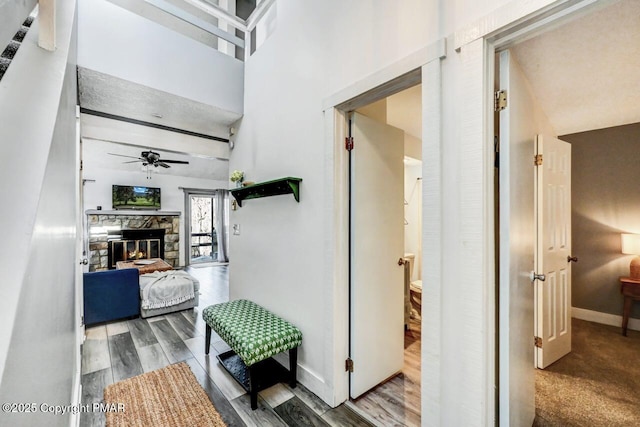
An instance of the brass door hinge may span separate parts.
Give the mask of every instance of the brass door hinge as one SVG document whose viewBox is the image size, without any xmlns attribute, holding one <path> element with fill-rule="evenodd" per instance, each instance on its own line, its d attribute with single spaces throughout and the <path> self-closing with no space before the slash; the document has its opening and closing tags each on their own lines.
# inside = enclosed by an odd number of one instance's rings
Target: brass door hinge
<svg viewBox="0 0 640 427">
<path fill-rule="evenodd" d="M 346 137 L 345 140 L 345 149 L 348 151 L 352 151 L 354 146 L 354 142 L 353 137 Z"/>
<path fill-rule="evenodd" d="M 500 91 L 496 91 L 494 95 L 494 111 L 497 112 L 504 110 L 507 106 L 507 94 L 506 90 L 502 90 Z"/>
<path fill-rule="evenodd" d="M 345 371 L 347 371 L 351 373 L 354 371 L 354 367 L 353 360 L 349 358 L 348 357 L 345 361 Z"/>
<path fill-rule="evenodd" d="M 535 347 L 540 348 L 542 348 L 542 338 L 540 337 L 534 337 L 534 341 Z"/>
<path fill-rule="evenodd" d="M 534 165 L 539 166 L 543 164 L 543 155 L 541 154 L 537 154 L 539 155 L 534 156 Z"/>
</svg>

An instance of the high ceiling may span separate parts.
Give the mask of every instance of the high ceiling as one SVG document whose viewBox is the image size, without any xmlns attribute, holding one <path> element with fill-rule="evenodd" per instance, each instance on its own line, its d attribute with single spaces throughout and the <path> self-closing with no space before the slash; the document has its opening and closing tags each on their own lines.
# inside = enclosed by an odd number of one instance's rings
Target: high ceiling
<svg viewBox="0 0 640 427">
<path fill-rule="evenodd" d="M 602 2 L 595 10 L 577 17 L 537 36 L 510 48 L 527 77 L 536 97 L 558 135 L 640 122 L 640 16 L 640 0 Z M 209 135 L 228 137 L 228 127 L 239 118 L 217 108 L 79 67 L 80 101 L 82 108 L 89 109 Z M 421 86 L 389 97 L 390 122 L 417 137 L 421 137 Z M 202 176 L 209 174 L 211 164 L 198 166 L 200 162 L 220 161 L 192 158 L 188 169 L 172 170 L 166 172 Z M 139 165 L 122 165 L 115 156 L 102 157 L 89 153 L 88 159 L 106 167 L 140 169 Z M 137 155 L 144 147 L 129 147 L 121 144 L 123 154 Z M 115 147 L 97 144 L 92 148 L 113 152 Z"/>
<path fill-rule="evenodd" d="M 90 139 L 85 139 L 83 145 L 83 162 L 86 170 L 105 169 L 122 170 L 120 171 L 147 173 L 141 162 L 127 163 L 139 157 L 142 151 L 146 151 L 150 148 L 140 146 Z M 228 160 L 201 156 L 196 156 L 185 153 L 158 149 L 152 149 L 160 154 L 162 159 L 189 161 L 189 164 L 174 164 L 168 169 L 160 167 L 150 167 L 151 173 L 178 176 L 226 181 L 228 177 Z M 123 157 L 121 156 L 129 156 L 134 158 Z M 118 154 L 113 155 L 108 153 Z"/>
<path fill-rule="evenodd" d="M 622 0 L 605 7 L 599 7 L 590 13 L 573 19 L 567 23 L 517 45 L 511 49 L 527 77 L 536 97 L 558 135 L 566 134 L 640 122 L 640 0 Z M 602 5 L 610 2 L 598 2 Z"/>
<path fill-rule="evenodd" d="M 228 138 L 230 125 L 239 119 L 240 115 L 206 104 L 199 102 L 85 68 L 79 67 L 78 72 L 80 107 L 85 109 L 188 131 L 206 135 Z"/>
<path fill-rule="evenodd" d="M 189 161 L 189 165 L 174 165 L 170 168 L 151 168 L 151 172 L 167 175 L 218 180 L 228 180 L 228 145 L 212 139 L 229 139 L 231 125 L 241 118 L 241 114 L 216 107 L 215 102 L 205 103 L 84 67 L 78 67 L 78 96 L 81 109 L 81 135 L 83 139 L 83 159 L 87 172 L 94 168 L 130 172 L 147 173 L 140 163 L 126 163 L 127 157 L 112 156 L 107 153 L 138 157 L 142 151 L 151 149 L 160 153 L 163 158 Z M 107 0 L 130 14 L 137 15 L 175 33 L 178 38 L 188 37 L 214 49 L 218 47 L 218 18 L 193 4 L 199 1 L 169 0 L 134 2 L 126 0 Z M 242 0 L 236 2 L 240 19 L 245 19 L 255 8 L 256 0 Z M 187 68 L 193 64 L 183 64 Z"/>
</svg>

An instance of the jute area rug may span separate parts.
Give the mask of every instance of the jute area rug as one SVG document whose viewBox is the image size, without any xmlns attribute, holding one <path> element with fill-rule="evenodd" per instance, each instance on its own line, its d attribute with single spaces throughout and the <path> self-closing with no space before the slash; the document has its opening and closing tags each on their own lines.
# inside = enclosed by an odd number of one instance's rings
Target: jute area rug
<svg viewBox="0 0 640 427">
<path fill-rule="evenodd" d="M 107 427 L 189 426 L 206 426 L 217 427 L 226 425 L 186 363 L 179 363 L 170 366 L 121 381 L 106 387 L 104 391 L 104 400 L 107 405 L 120 405 L 121 411 L 106 412 L 106 423 Z"/>
</svg>

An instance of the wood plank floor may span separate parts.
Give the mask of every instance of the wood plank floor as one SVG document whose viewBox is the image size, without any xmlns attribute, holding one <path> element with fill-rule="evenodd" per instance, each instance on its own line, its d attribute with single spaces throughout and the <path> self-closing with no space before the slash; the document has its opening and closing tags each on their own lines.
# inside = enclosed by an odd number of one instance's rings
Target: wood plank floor
<svg viewBox="0 0 640 427">
<path fill-rule="evenodd" d="M 110 384 L 145 372 L 149 372 L 177 362 L 185 361 L 227 424 L 231 426 L 366 426 L 373 425 L 344 405 L 332 409 L 300 384 L 294 390 L 283 382 L 259 393 L 258 410 L 251 411 L 249 396 L 220 365 L 215 356 L 230 348 L 213 332 L 210 356 L 204 354 L 205 324 L 201 317 L 201 309 L 212 304 L 228 301 L 228 270 L 226 266 L 214 266 L 202 268 L 187 268 L 187 272 L 200 280 L 200 304 L 198 308 L 151 318 L 127 320 L 87 328 L 82 353 L 82 404 L 102 401 L 104 388 Z M 105 416 L 100 413 L 81 413 L 81 426 L 105 426 Z"/>
<path fill-rule="evenodd" d="M 421 394 L 420 390 L 421 378 L 421 325 L 420 320 L 411 319 L 409 327 L 405 332 L 405 355 L 403 369 L 401 373 L 374 388 L 353 402 L 356 407 L 374 418 L 374 420 L 385 426 L 421 426 Z"/>
</svg>

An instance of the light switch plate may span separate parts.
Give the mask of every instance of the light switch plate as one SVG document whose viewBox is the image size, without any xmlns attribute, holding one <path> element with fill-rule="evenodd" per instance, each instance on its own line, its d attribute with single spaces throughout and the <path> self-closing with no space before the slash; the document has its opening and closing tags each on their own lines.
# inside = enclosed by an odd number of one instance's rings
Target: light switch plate
<svg viewBox="0 0 640 427">
<path fill-rule="evenodd" d="M 240 235 L 240 224 L 233 224 L 233 234 L 236 235 Z"/>
</svg>

